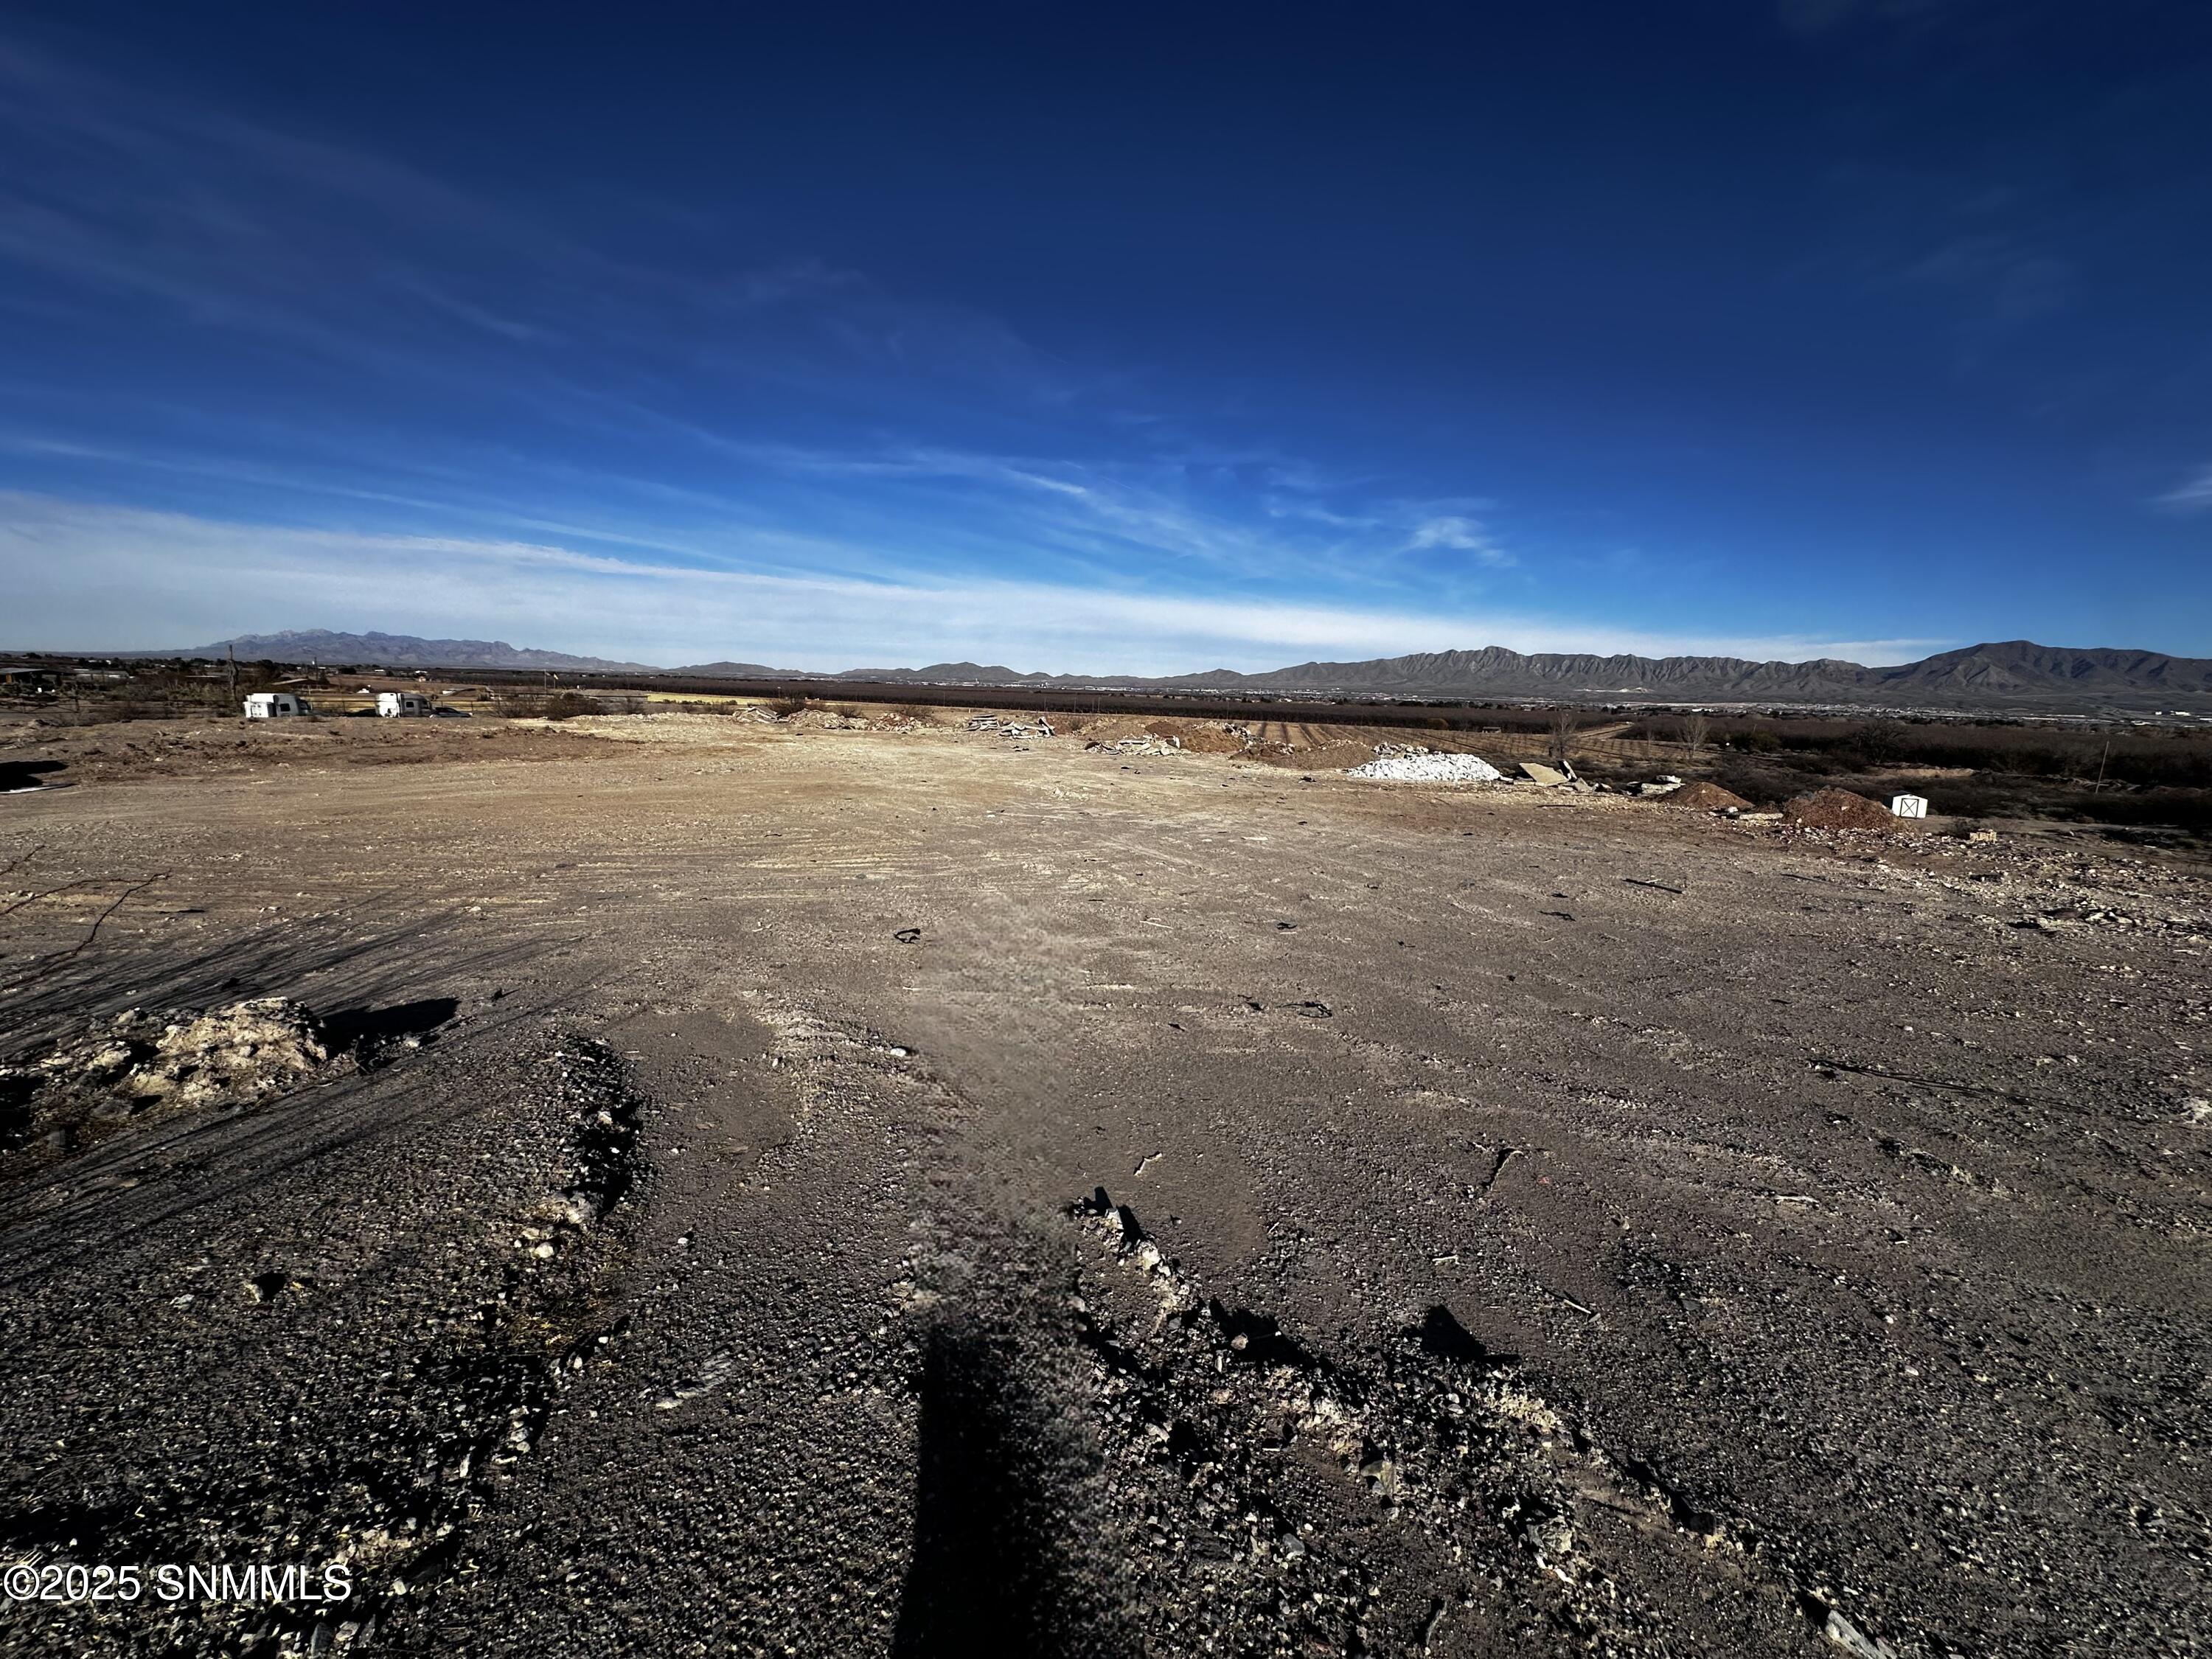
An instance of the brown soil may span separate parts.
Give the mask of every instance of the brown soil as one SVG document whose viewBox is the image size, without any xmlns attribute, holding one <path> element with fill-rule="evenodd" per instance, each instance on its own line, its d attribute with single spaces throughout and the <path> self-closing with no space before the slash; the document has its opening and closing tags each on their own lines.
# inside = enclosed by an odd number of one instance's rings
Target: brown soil
<svg viewBox="0 0 2212 1659">
<path fill-rule="evenodd" d="M 1791 798 L 1781 809 L 1785 821 L 1802 828 L 1894 832 L 1899 821 L 1882 805 L 1844 789 L 1827 787 Z"/>
<path fill-rule="evenodd" d="M 1242 753 L 1248 746 L 1246 738 L 1241 732 L 1223 722 L 1161 719 L 1147 722 L 1147 730 L 1154 736 L 1177 738 L 1185 752 L 1214 755 Z"/>
<path fill-rule="evenodd" d="M 1969 844 L 1899 830 L 1877 848 L 1557 790 L 1397 791 L 1219 756 L 1115 754 L 964 732 L 805 731 L 703 714 L 362 735 L 424 764 L 349 765 L 354 737 L 253 737 L 0 807 L 0 1097 L 29 1139 L 0 1163 L 0 1563 L 353 1563 L 349 1604 L 0 1602 L 0 1653 L 787 1654 L 811 1659 L 989 1654 L 1523 1656 L 2193 1653 L 2212 1645 L 2205 1553 L 2212 890 L 2200 870 L 2079 842 Z M 46 1151 L 55 1074 L 71 1100 L 160 1103 Z M 274 996 L 321 1012 L 323 1036 L 260 1027 Z"/>
<path fill-rule="evenodd" d="M 594 746 L 588 738 L 541 721 L 515 721 L 479 715 L 466 720 L 337 718 L 301 721 L 141 720 L 60 728 L 18 725 L 0 729 L 0 761 L 35 757 L 61 763 L 61 769 L 41 779 L 51 783 L 82 783 L 149 776 L 206 777 L 266 771 L 412 765 L 462 760 L 572 760 L 588 757 Z"/>
<path fill-rule="evenodd" d="M 1352 741 L 1334 741 L 1307 748 L 1272 748 L 1254 750 L 1252 757 L 1270 765 L 1304 772 L 1346 771 L 1376 759 L 1377 750 L 1374 744 Z"/>
<path fill-rule="evenodd" d="M 1750 811 L 1753 804 L 1730 791 L 1708 781 L 1696 780 L 1657 798 L 1659 804 L 1702 811 L 1715 812 L 1727 810 Z"/>
</svg>

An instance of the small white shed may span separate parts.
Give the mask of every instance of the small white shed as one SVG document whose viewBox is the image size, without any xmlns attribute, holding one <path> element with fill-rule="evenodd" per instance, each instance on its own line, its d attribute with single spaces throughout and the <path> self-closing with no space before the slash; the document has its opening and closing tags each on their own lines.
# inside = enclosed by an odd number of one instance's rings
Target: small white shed
<svg viewBox="0 0 2212 1659">
<path fill-rule="evenodd" d="M 313 711 L 305 698 L 294 693 L 279 691 L 251 693 L 245 698 L 244 716 L 249 720 L 311 716 Z"/>
<path fill-rule="evenodd" d="M 1908 793 L 1901 793 L 1893 797 L 1889 804 L 1890 810 L 1894 816 L 1903 818 L 1923 818 L 1928 816 L 1929 804 L 1925 798 Z"/>
<path fill-rule="evenodd" d="M 379 695 L 377 713 L 381 717 L 428 717 L 433 714 L 434 706 L 430 698 L 423 694 L 410 691 L 385 691 Z"/>
</svg>

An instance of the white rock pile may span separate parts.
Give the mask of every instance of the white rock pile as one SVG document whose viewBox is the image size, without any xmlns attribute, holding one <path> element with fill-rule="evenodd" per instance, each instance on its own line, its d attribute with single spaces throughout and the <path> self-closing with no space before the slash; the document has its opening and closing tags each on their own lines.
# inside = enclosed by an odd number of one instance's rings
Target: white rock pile
<svg viewBox="0 0 2212 1659">
<path fill-rule="evenodd" d="M 1407 781 L 1457 782 L 1503 781 L 1503 774 L 1480 757 L 1471 754 L 1432 752 L 1424 748 L 1386 746 L 1372 762 L 1349 769 L 1347 776 Z"/>
</svg>

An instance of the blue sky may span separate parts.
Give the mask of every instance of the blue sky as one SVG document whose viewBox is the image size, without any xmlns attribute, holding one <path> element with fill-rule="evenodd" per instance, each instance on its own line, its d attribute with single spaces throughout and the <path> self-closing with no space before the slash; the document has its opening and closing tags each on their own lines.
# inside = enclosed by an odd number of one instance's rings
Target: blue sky
<svg viewBox="0 0 2212 1659">
<path fill-rule="evenodd" d="M 154 647 L 293 626 L 471 635 L 672 665 L 723 657 L 819 668 L 970 658 L 1030 667 L 1166 672 L 1480 645 L 1901 660 L 1980 638 L 2212 653 L 2212 7 L 2129 0 L 1680 0 L 1509 6 L 836 7 L 67 3 L 15 5 L 0 25 L 0 556 L 5 646 Z"/>
</svg>

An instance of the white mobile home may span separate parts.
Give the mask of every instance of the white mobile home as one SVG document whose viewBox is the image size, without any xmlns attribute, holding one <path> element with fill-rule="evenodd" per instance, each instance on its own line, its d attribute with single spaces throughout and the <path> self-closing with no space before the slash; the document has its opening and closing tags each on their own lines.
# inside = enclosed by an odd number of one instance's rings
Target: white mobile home
<svg viewBox="0 0 2212 1659">
<path fill-rule="evenodd" d="M 252 692 L 244 701 L 245 717 L 249 720 L 294 717 L 313 717 L 314 712 L 306 698 L 291 692 Z"/>
<path fill-rule="evenodd" d="M 378 696 L 377 713 L 381 717 L 429 717 L 434 713 L 431 698 L 422 694 L 410 691 L 384 691 Z"/>
</svg>

